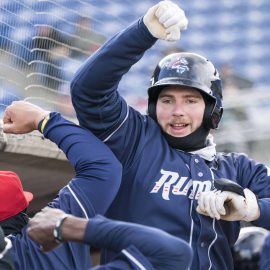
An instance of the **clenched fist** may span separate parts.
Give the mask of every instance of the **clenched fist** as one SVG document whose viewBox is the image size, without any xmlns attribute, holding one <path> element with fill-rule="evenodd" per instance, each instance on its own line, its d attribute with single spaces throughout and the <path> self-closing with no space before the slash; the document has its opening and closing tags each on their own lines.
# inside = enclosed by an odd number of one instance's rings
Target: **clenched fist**
<svg viewBox="0 0 270 270">
<path fill-rule="evenodd" d="M 228 221 L 239 221 L 241 220 L 249 222 L 258 219 L 260 215 L 260 211 L 255 194 L 250 190 L 246 188 L 244 191 L 245 197 L 229 191 L 221 191 L 213 190 L 201 193 L 198 200 L 197 212 L 204 215 L 209 216 L 213 218 L 220 219 Z"/>
<path fill-rule="evenodd" d="M 175 41 L 180 39 L 181 31 L 186 30 L 188 23 L 188 21 L 183 10 L 175 4 L 170 1 L 161 1 L 156 5 L 150 8 L 145 15 L 143 19 L 144 23 L 148 29 L 151 34 L 156 38 L 171 41 Z"/>
<path fill-rule="evenodd" d="M 7 107 L 4 113 L 3 120 L 3 130 L 5 133 L 22 134 L 28 133 L 38 128 L 38 124 L 45 116 L 49 114 L 49 112 L 33 104 L 29 103 L 25 101 L 15 101 Z"/>
</svg>

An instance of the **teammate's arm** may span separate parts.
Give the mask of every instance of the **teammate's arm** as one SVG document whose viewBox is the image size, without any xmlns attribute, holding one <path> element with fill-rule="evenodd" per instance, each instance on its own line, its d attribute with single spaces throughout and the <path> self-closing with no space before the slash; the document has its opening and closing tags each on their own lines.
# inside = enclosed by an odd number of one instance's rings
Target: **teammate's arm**
<svg viewBox="0 0 270 270">
<path fill-rule="evenodd" d="M 58 245 L 55 241 L 54 232 L 58 221 L 61 220 L 61 238 L 63 242 L 70 241 L 82 242 L 100 248 L 107 248 L 111 250 L 132 256 L 134 248 L 149 260 L 155 267 L 155 269 L 169 270 L 182 269 L 188 269 L 191 263 L 192 251 L 188 244 L 182 240 L 158 229 L 135 224 L 111 220 L 98 215 L 88 220 L 68 215 L 66 217 L 63 211 L 56 209 L 45 208 L 33 218 L 29 221 L 28 234 L 33 240 L 38 242 L 42 247 L 44 251 L 48 251 L 54 248 Z M 108 267 L 103 269 L 112 269 Z M 133 245 L 133 249 L 129 248 Z"/>
<path fill-rule="evenodd" d="M 75 168 L 76 175 L 69 184 L 75 190 L 80 201 L 83 201 L 88 212 L 92 215 L 96 213 L 105 213 L 115 196 L 119 188 L 122 174 L 122 169 L 119 162 L 107 146 L 98 139 L 89 131 L 79 126 L 74 123 L 63 118 L 59 113 L 55 112 L 50 113 L 30 103 L 23 101 L 16 101 L 5 109 L 3 130 L 7 133 L 12 133 L 21 134 L 39 129 L 43 131 L 43 135 L 58 145 L 58 146 L 66 155 L 71 164 Z M 39 120 L 45 116 L 50 116 L 42 121 Z M 53 201 L 56 208 L 58 200 Z"/>
</svg>

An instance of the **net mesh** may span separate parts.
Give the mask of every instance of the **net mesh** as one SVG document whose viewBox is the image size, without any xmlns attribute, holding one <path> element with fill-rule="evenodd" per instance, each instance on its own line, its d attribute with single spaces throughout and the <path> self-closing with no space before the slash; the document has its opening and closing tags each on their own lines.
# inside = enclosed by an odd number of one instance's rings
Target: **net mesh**
<svg viewBox="0 0 270 270">
<path fill-rule="evenodd" d="M 76 121 L 69 94 L 71 78 L 85 59 L 94 52 L 113 34 L 122 29 L 144 13 L 156 0 L 149 1 L 113 0 L 1 0 L 0 7 L 0 115 L 13 100 L 26 100 L 48 110 L 59 111 L 65 116 Z M 269 80 L 269 68 L 262 66 L 269 64 L 268 35 L 269 14 L 270 3 L 265 0 L 257 1 L 253 0 L 236 2 L 232 1 L 223 1 L 215 3 L 206 0 L 203 4 L 199 0 L 183 2 L 183 6 L 189 19 L 189 29 L 184 33 L 180 44 L 169 44 L 162 42 L 152 48 L 151 53 L 147 52 L 144 57 L 123 79 L 120 85 L 120 90 L 130 105 L 144 113 L 146 109 L 146 90 L 149 79 L 157 61 L 165 54 L 182 48 L 213 57 L 213 62 L 218 63 L 226 59 L 237 68 L 246 72 L 255 83 L 257 78 L 261 88 L 251 88 L 247 91 L 227 95 L 225 90 L 225 114 L 219 130 L 215 136 L 217 142 L 221 149 L 229 149 L 231 145 L 238 151 L 252 152 L 250 147 L 260 149 L 254 142 L 267 142 L 270 134 L 268 126 L 264 122 L 262 115 L 266 116 L 270 113 L 268 100 L 269 92 L 264 86 Z M 40 140 L 42 136 L 35 132 L 27 139 L 21 135 L 28 148 L 23 150 L 16 140 L 20 137 L 1 135 L 5 146 L 4 138 L 9 139 L 10 150 L 18 149 L 32 153 L 40 154 L 44 151 L 34 150 L 41 146 Z M 241 82 L 241 87 L 248 88 L 253 84 L 248 80 L 234 77 L 230 82 L 229 91 L 235 87 L 234 82 Z M 58 149 L 52 154 L 58 157 Z M 213 19 L 208 21 L 209 13 Z M 33 142 L 37 136 L 37 143 Z M 46 150 L 46 155 L 51 155 Z"/>
</svg>

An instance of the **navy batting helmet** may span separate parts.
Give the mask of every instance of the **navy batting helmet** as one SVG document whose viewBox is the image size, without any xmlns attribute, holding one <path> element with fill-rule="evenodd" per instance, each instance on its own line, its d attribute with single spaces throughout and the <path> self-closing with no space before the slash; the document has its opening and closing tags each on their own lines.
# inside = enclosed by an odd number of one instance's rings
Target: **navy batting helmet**
<svg viewBox="0 0 270 270">
<path fill-rule="evenodd" d="M 187 53 L 173 53 L 163 58 L 159 63 L 155 69 L 151 81 L 151 85 L 148 89 L 148 112 L 149 116 L 156 120 L 156 102 L 161 91 L 164 87 L 172 85 L 185 86 L 198 89 L 211 107 L 211 108 L 205 120 L 205 124 L 207 128 L 217 128 L 222 116 L 223 111 L 222 104 L 222 87 L 218 72 L 210 61 L 200 55 L 193 53 Z"/>
<path fill-rule="evenodd" d="M 249 227 L 245 227 L 241 228 L 239 236 L 232 250 L 233 257 L 234 261 L 234 270 L 258 270 L 259 268 L 260 257 L 262 249 L 265 239 L 269 232 L 266 229 L 258 227 L 251 226 Z"/>
</svg>

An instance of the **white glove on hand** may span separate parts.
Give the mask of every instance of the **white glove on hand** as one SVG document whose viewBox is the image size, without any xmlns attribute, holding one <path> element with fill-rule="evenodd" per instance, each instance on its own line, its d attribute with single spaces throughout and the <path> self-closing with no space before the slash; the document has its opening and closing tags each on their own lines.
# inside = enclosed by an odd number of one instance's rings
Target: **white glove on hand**
<svg viewBox="0 0 270 270">
<path fill-rule="evenodd" d="M 215 190 L 201 193 L 198 199 L 198 205 L 196 209 L 198 213 L 208 216 L 212 218 L 220 219 L 228 221 L 239 221 L 241 220 L 249 222 L 258 219 L 260 215 L 260 211 L 255 194 L 249 189 L 244 189 L 245 197 L 229 191 L 217 191 Z"/>
<path fill-rule="evenodd" d="M 143 19 L 144 23 L 152 35 L 157 38 L 169 41 L 175 41 L 180 39 L 180 35 L 182 30 L 186 30 L 188 23 L 188 21 L 185 15 L 184 11 L 175 4 L 170 1 L 161 1 L 156 5 L 150 8 L 145 15 Z"/>
</svg>

